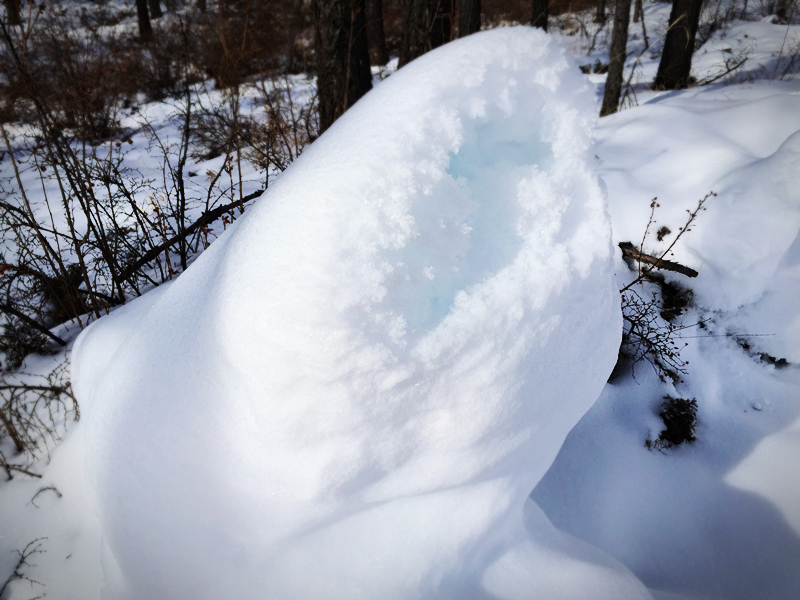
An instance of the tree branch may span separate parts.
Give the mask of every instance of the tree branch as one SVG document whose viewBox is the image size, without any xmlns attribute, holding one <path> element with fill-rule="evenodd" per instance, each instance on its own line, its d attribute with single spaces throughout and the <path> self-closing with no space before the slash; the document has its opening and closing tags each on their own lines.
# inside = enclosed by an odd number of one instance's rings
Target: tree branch
<svg viewBox="0 0 800 600">
<path fill-rule="evenodd" d="M 138 260 L 124 271 L 120 276 L 120 281 L 126 281 L 135 275 L 144 265 L 153 260 L 164 251 L 192 234 L 206 225 L 211 223 L 227 212 L 261 196 L 265 190 L 260 190 L 238 200 L 204 213 L 201 217 L 190 226 L 158 246 L 153 248 L 147 252 Z"/>
<path fill-rule="evenodd" d="M 693 278 L 698 276 L 698 272 L 693 269 L 684 266 L 678 263 L 649 255 L 639 251 L 635 248 L 631 242 L 620 242 L 619 246 L 624 256 L 645 263 L 653 265 L 656 268 L 677 272 Z"/>
<path fill-rule="evenodd" d="M 67 342 L 54 334 L 48 329 L 28 316 L 5 303 L 0 302 L 0 310 L 4 311 L 18 318 L 29 326 L 44 334 L 57 343 L 62 346 L 66 346 Z"/>
</svg>

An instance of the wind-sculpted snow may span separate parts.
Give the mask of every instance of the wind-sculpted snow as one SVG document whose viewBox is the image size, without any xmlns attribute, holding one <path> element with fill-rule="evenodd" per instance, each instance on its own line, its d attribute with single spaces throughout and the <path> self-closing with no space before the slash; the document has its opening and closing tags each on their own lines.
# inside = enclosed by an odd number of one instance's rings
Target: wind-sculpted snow
<svg viewBox="0 0 800 600">
<path fill-rule="evenodd" d="M 575 598 L 591 589 L 592 598 L 648 597 L 640 583 L 615 561 L 554 529 L 527 497 L 553 460 L 568 432 L 597 398 L 616 359 L 621 329 L 604 198 L 590 166 L 594 94 L 557 44 L 540 32 L 520 27 L 475 35 L 422 57 L 381 83 L 307 150 L 256 205 L 154 302 L 139 301 L 115 319 L 101 320 L 82 335 L 75 350 L 75 387 L 86 411 L 89 465 L 106 544 L 105 566 L 108 598 L 460 598 Z M 121 338 L 104 332 L 104 326 L 128 333 Z"/>
</svg>

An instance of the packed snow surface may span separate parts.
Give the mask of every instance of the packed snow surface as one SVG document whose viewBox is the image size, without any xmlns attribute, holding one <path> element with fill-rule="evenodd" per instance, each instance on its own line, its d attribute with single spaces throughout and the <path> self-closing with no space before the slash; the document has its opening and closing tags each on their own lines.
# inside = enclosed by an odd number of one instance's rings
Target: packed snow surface
<svg viewBox="0 0 800 600">
<path fill-rule="evenodd" d="M 532 495 L 556 526 L 606 551 L 630 568 L 650 588 L 689 598 L 794 600 L 800 596 L 800 481 L 797 464 L 800 449 L 800 198 L 800 81 L 700 88 L 651 97 L 647 103 L 602 120 L 596 150 L 607 187 L 615 240 L 641 243 L 650 210 L 650 199 L 658 195 L 655 221 L 644 241 L 645 251 L 660 256 L 673 241 L 699 199 L 712 190 L 718 194 L 674 248 L 674 259 L 699 271 L 697 279 L 667 274 L 668 280 L 694 292 L 691 309 L 674 323 L 677 341 L 688 371 L 676 383 L 659 381 L 644 363 L 636 371 L 636 380 L 626 376 L 613 381 L 568 437 L 555 462 Z M 697 399 L 698 407 L 697 442 L 662 452 L 646 450 L 644 440 L 657 438 L 664 425 L 657 415 L 666 396 Z M 658 241 L 655 231 L 666 226 L 671 232 Z M 621 288 L 629 269 L 620 264 Z"/>
<path fill-rule="evenodd" d="M 591 133 L 597 108 L 592 88 L 554 40 L 537 30 L 514 28 L 482 33 L 427 54 L 381 83 L 306 151 L 247 213 L 164 292 L 147 296 L 85 330 L 75 346 L 73 383 L 85 413 L 88 468 L 104 536 L 106 593 L 108 598 L 488 598 L 579 597 L 591 582 L 594 598 L 650 597 L 640 582 L 611 557 L 556 530 L 527 496 L 551 464 L 568 432 L 598 397 L 616 359 L 621 327 L 604 196 L 592 169 Z"/>
</svg>

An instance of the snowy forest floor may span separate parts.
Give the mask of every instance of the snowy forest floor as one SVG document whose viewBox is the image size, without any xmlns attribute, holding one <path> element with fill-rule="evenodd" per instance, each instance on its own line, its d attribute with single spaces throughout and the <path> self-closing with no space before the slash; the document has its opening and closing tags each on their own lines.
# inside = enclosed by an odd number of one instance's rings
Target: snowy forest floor
<svg viewBox="0 0 800 600">
<path fill-rule="evenodd" d="M 614 244 L 628 242 L 657 257 L 668 249 L 700 200 L 713 191 L 693 224 L 670 250 L 669 258 L 700 272 L 695 280 L 668 272 L 664 282 L 647 281 L 633 288 L 643 302 L 667 289 L 686 300 L 669 322 L 658 316 L 680 350 L 677 377 L 673 379 L 645 360 L 622 362 L 599 398 L 569 435 L 553 465 L 531 495 L 556 527 L 608 553 L 632 571 L 657 599 L 797 598 L 800 594 L 800 320 L 800 78 L 800 25 L 780 25 L 754 12 L 711 34 L 694 56 L 693 75 L 702 85 L 678 92 L 652 92 L 646 85 L 653 79 L 671 5 L 646 2 L 644 9 L 649 48 L 639 25 L 632 22 L 626 76 L 632 74 L 622 111 L 599 121 L 595 149 L 597 172 L 606 186 Z M 11 579 L 3 599 L 47 598 L 100 598 L 106 565 L 101 564 L 101 533 L 83 466 L 84 442 L 82 424 L 67 410 L 55 417 L 59 440 L 42 440 L 38 455 L 14 461 L 14 447 L 7 435 L 0 446 L 6 461 L 38 476 L 16 471 L 12 480 L 0 482 L 0 582 Z M 607 62 L 607 30 L 597 34 L 589 16 L 562 16 L 553 34 L 565 44 L 579 66 Z M 697 400 L 695 441 L 675 447 L 654 444 L 665 426 L 659 415 L 666 397 Z M 69 368 L 71 345 L 54 357 L 28 355 L 20 374 L 6 374 L 6 381 L 41 382 L 61 364 Z M 131 126 L 144 115 L 165 140 L 179 138 L 169 103 L 150 103 L 129 114 Z M 160 177 L 161 163 L 150 154 L 151 138 L 134 132 L 126 160 L 152 179 Z M 637 266 L 617 257 L 617 283 L 621 289 L 635 279 Z M 250 165 L 244 169 L 244 194 L 260 188 L 266 176 Z M 193 161 L 186 169 L 200 174 L 220 172 L 223 158 Z M 81 329 L 74 321 L 54 331 L 73 342 Z M 292 80 L 299 98 L 308 97 L 309 80 L 300 76 Z M 604 74 L 586 74 L 602 98 Z M 245 90 L 242 101 L 256 110 L 257 90 Z M 201 102 L 215 103 L 215 91 L 201 92 Z M 376 86 L 393 72 L 391 67 L 376 75 Z M 9 161 L 2 161 L 4 176 L 10 173 Z M 20 125 L 12 135 L 25 135 Z"/>
</svg>

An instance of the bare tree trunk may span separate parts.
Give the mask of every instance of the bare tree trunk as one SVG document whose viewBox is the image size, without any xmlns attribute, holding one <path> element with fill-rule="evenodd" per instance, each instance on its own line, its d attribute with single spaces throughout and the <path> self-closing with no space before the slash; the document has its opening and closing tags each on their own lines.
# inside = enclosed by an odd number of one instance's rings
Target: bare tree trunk
<svg viewBox="0 0 800 600">
<path fill-rule="evenodd" d="M 480 31 L 481 25 L 481 0 L 460 0 L 458 14 L 458 37 L 464 37 Z"/>
<path fill-rule="evenodd" d="M 148 4 L 150 16 L 154 19 L 160 19 L 163 15 L 161 9 L 159 0 L 148 0 Z"/>
<path fill-rule="evenodd" d="M 376 66 L 381 66 L 386 65 L 389 59 L 385 37 L 382 0 L 366 0 L 365 8 L 366 10 L 366 30 L 369 47 L 370 61 L 371 65 Z"/>
<path fill-rule="evenodd" d="M 153 35 L 148 8 L 148 0 L 136 0 L 136 4 L 138 24 L 139 37 L 141 41 L 146 42 L 153 40 Z"/>
<path fill-rule="evenodd" d="M 549 6 L 549 0 L 533 0 L 532 5 L 532 14 L 531 25 L 534 27 L 540 28 L 547 32 L 548 28 Z"/>
<path fill-rule="evenodd" d="M 685 88 L 689 84 L 692 58 L 701 10 L 702 0 L 674 0 L 669 21 L 670 25 L 666 36 L 664 47 L 656 78 L 654 82 L 654 88 L 659 90 Z"/>
<path fill-rule="evenodd" d="M 207 9 L 207 4 L 206 0 L 197 0 L 197 1 L 196 5 L 199 10 L 201 13 L 205 13 Z"/>
<path fill-rule="evenodd" d="M 631 0 L 616 0 L 615 16 L 610 49 L 610 58 L 603 101 L 601 109 L 600 116 L 605 116 L 616 112 L 619 104 L 623 79 L 630 14 Z"/>
<path fill-rule="evenodd" d="M 404 21 L 398 68 L 401 67 L 430 50 L 430 29 L 432 20 L 430 0 L 404 0 Z"/>
<path fill-rule="evenodd" d="M 313 8 L 315 28 L 315 52 L 317 60 L 317 82 L 319 100 L 320 132 L 324 132 L 328 127 L 372 87 L 365 19 L 365 0 L 313 0 Z"/>
<path fill-rule="evenodd" d="M 641 14 L 641 24 L 643 35 L 643 39 L 645 48 L 650 48 L 650 43 L 648 37 L 646 26 L 646 22 L 643 9 L 642 2 L 644 0 L 635 0 L 637 5 L 640 9 L 639 11 Z"/>
<path fill-rule="evenodd" d="M 641 17 L 643 19 L 643 4 L 642 0 L 634 0 L 634 7 L 633 22 L 638 23 Z"/>
<path fill-rule="evenodd" d="M 453 7 L 452 0 L 433 0 L 432 4 L 433 20 L 430 35 L 431 40 L 430 44 L 432 49 L 440 46 L 452 40 L 452 35 L 453 29 L 452 25 L 453 15 Z"/>
<path fill-rule="evenodd" d="M 8 18 L 8 24 L 12 26 L 21 26 L 20 7 L 20 0 L 3 0 L 3 4 L 5 5 L 7 18 Z"/>
<path fill-rule="evenodd" d="M 596 23 L 605 24 L 606 20 L 606 0 L 599 0 L 596 11 L 594 21 Z"/>
</svg>

